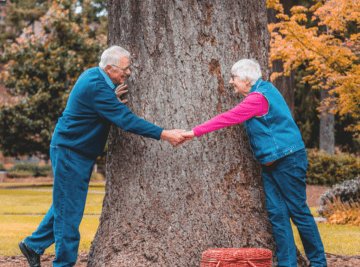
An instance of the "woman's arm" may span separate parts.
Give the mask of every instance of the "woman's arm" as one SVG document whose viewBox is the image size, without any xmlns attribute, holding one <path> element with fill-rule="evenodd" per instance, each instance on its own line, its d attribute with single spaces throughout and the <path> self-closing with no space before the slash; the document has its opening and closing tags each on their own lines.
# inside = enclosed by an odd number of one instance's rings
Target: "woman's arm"
<svg viewBox="0 0 360 267">
<path fill-rule="evenodd" d="M 246 97 L 242 103 L 227 112 L 220 114 L 206 122 L 193 128 L 194 134 L 198 137 L 209 132 L 233 125 L 243 122 L 255 116 L 261 116 L 267 113 L 268 109 L 268 103 L 266 99 L 262 94 L 258 93 L 251 93 Z"/>
</svg>

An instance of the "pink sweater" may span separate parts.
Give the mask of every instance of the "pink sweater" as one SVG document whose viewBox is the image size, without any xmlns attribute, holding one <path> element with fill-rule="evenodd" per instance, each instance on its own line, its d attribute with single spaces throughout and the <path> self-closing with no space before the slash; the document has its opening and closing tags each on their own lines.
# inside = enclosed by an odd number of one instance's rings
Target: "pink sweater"
<svg viewBox="0 0 360 267">
<path fill-rule="evenodd" d="M 198 137 L 202 135 L 222 128 L 240 123 L 245 121 L 255 116 L 262 116 L 268 112 L 268 103 L 266 99 L 262 94 L 258 93 L 250 93 L 244 100 L 244 101 L 232 109 L 227 112 L 218 115 L 203 124 L 199 125 L 192 129 L 195 135 Z"/>
</svg>

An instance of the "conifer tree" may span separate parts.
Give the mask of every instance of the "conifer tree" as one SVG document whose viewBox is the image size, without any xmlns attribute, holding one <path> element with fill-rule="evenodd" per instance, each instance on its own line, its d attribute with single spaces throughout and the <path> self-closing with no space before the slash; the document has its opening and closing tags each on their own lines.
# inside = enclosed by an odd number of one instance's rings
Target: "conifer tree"
<svg viewBox="0 0 360 267">
<path fill-rule="evenodd" d="M 106 37 L 100 34 L 93 38 L 94 32 L 89 28 L 90 21 L 83 15 L 75 13 L 76 1 L 61 0 L 53 2 L 46 15 L 40 18 L 44 30 L 40 36 L 35 36 L 29 27 L 23 31 L 28 38 L 18 39 L 10 46 L 6 47 L 1 60 L 6 61 L 5 70 L 0 76 L 1 81 L 10 91 L 14 96 L 18 96 L 18 101 L 11 104 L 4 104 L 0 106 L 0 141 L 1 149 L 5 156 L 30 155 L 38 152 L 47 155 L 52 134 L 57 121 L 64 109 L 70 92 L 78 76 L 87 68 L 96 66 L 100 52 L 104 50 L 106 42 Z"/>
</svg>

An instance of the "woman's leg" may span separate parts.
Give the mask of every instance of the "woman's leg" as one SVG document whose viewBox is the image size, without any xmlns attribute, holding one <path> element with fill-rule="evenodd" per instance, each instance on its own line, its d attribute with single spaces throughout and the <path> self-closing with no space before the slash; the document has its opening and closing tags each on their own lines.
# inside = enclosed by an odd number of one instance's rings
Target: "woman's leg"
<svg viewBox="0 0 360 267">
<path fill-rule="evenodd" d="M 305 250 L 306 255 L 312 265 L 320 267 L 327 266 L 327 264 L 322 241 L 315 221 L 306 203 L 306 187 L 305 180 L 307 165 L 307 158 L 305 150 L 300 150 L 279 160 L 272 170 L 272 173 L 280 187 L 281 192 L 289 212 L 291 218 L 293 222 L 297 227 Z"/>
<path fill-rule="evenodd" d="M 276 180 L 272 177 L 271 170 L 272 167 L 263 166 L 263 180 L 266 198 L 266 206 L 270 221 L 272 225 L 273 232 L 275 241 L 277 246 L 276 253 L 278 261 L 278 267 L 297 267 L 297 261 L 295 245 L 294 239 L 287 207 L 284 201 L 278 184 Z"/>
</svg>

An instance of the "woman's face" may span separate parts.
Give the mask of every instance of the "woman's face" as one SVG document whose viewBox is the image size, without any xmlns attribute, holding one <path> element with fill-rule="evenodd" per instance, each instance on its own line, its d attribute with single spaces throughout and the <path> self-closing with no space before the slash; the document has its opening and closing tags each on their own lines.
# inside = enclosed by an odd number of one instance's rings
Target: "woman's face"
<svg viewBox="0 0 360 267">
<path fill-rule="evenodd" d="M 247 96 L 249 93 L 251 89 L 251 87 L 250 82 L 246 80 L 240 81 L 239 77 L 234 74 L 232 74 L 229 83 L 230 84 L 234 86 L 235 93 L 240 94 Z"/>
</svg>

